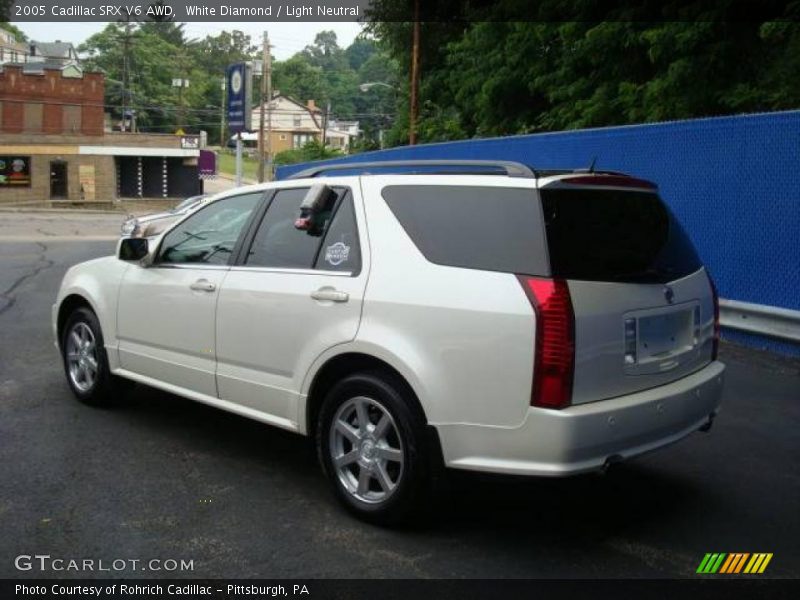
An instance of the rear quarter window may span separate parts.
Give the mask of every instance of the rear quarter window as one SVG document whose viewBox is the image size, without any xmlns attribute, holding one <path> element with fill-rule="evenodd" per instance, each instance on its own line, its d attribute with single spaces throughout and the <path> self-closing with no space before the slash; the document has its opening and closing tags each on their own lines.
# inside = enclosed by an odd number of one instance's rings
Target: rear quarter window
<svg viewBox="0 0 800 600">
<path fill-rule="evenodd" d="M 384 187 L 382 195 L 390 209 L 425 258 L 435 264 L 473 269 L 537 275 L 546 275 L 548 271 L 544 235 L 537 192 L 533 189 L 478 186 L 405 185 Z"/>
</svg>

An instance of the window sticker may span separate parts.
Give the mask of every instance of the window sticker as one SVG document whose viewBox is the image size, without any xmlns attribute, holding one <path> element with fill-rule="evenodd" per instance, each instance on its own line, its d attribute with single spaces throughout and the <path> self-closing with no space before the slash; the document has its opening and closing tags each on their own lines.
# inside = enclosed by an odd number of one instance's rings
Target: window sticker
<svg viewBox="0 0 800 600">
<path fill-rule="evenodd" d="M 326 262 L 333 266 L 337 266 L 347 261 L 350 253 L 350 246 L 348 246 L 342 242 L 336 242 L 326 248 L 324 258 Z"/>
</svg>

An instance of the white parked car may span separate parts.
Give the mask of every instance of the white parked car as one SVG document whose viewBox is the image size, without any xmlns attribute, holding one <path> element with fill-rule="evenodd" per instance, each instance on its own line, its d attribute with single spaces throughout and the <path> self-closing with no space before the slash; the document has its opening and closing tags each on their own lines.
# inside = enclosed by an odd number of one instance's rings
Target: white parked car
<svg viewBox="0 0 800 600">
<path fill-rule="evenodd" d="M 185 199 L 171 209 L 161 212 L 149 214 L 137 217 L 129 216 L 123 222 L 120 229 L 122 236 L 131 237 L 153 237 L 163 232 L 179 219 L 203 205 L 210 196 L 204 195 L 196 195 Z"/>
<path fill-rule="evenodd" d="M 136 381 L 314 438 L 323 467 L 339 500 L 361 517 L 381 523 L 406 518 L 423 502 L 435 467 L 535 476 L 562 476 L 593 471 L 671 443 L 710 426 L 720 404 L 724 365 L 717 361 L 718 325 L 716 291 L 692 244 L 651 183 L 622 174 L 568 171 L 539 173 L 515 162 L 417 162 L 413 164 L 382 163 L 384 174 L 365 174 L 375 165 L 348 165 L 351 175 L 336 174 L 337 166 L 311 170 L 293 179 L 237 189 L 215 197 L 155 239 L 126 238 L 119 241 L 118 255 L 78 264 L 66 273 L 52 311 L 53 328 L 72 392 L 89 405 L 111 402 L 120 378 Z M 417 169 L 416 173 L 384 173 L 400 167 Z"/>
</svg>

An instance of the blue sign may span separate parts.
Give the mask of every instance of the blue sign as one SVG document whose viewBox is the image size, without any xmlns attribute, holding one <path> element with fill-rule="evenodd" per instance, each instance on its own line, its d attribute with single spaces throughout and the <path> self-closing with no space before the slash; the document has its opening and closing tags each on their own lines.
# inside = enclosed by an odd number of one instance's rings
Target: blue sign
<svg viewBox="0 0 800 600">
<path fill-rule="evenodd" d="M 252 110 L 250 94 L 252 79 L 251 70 L 246 63 L 238 63 L 229 66 L 226 71 L 227 107 L 227 116 L 230 133 L 238 133 L 251 130 L 251 116 Z"/>
</svg>

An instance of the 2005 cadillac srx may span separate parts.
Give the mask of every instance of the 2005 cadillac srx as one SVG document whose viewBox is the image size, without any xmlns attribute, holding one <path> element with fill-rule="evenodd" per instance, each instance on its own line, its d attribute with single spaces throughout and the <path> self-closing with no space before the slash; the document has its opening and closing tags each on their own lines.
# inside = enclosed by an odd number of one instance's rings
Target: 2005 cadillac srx
<svg viewBox="0 0 800 600">
<path fill-rule="evenodd" d="M 596 470 L 709 428 L 720 404 L 724 365 L 717 361 L 718 315 L 715 289 L 684 230 L 658 195 L 654 183 L 619 173 L 584 171 L 537 172 L 520 163 L 479 161 L 419 161 L 315 168 L 288 180 L 237 189 L 218 195 L 153 239 L 127 238 L 119 241 L 117 255 L 75 265 L 66 273 L 53 310 L 53 327 L 71 391 L 87 404 L 108 403 L 121 379 L 132 380 L 315 438 L 321 463 L 339 500 L 360 516 L 379 523 L 408 517 L 425 498 L 434 466 L 533 476 L 562 476 Z"/>
</svg>

